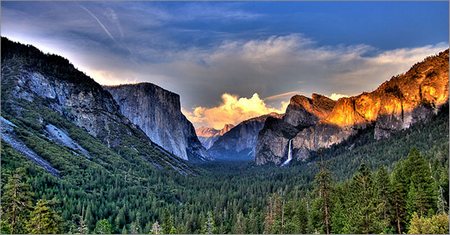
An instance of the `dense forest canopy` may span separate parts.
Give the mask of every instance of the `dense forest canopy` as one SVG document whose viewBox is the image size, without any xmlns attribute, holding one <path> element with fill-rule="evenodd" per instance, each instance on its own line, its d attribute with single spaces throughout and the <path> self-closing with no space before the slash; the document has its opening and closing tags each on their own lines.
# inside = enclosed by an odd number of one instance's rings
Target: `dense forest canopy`
<svg viewBox="0 0 450 235">
<path fill-rule="evenodd" d="M 45 233 L 49 232 L 74 233 L 247 233 L 400 233 L 408 232 L 440 233 L 448 231 L 448 137 L 448 107 L 446 106 L 430 123 L 417 125 L 398 134 L 394 138 L 377 141 L 369 139 L 363 141 L 364 132 L 360 138 L 364 143 L 349 150 L 345 143 L 322 153 L 322 162 L 318 156 L 309 162 L 282 168 L 271 166 L 258 167 L 248 162 L 236 162 L 210 163 L 199 166 L 199 174 L 195 176 L 182 176 L 174 173 L 158 171 L 145 171 L 136 173 L 141 177 L 129 177 L 121 171 L 107 170 L 86 165 L 82 161 L 62 178 L 56 178 L 38 168 L 2 141 L 2 214 L 2 233 Z M 45 223 L 41 229 L 36 224 Z M 41 151 L 53 151 L 50 147 Z"/>
</svg>

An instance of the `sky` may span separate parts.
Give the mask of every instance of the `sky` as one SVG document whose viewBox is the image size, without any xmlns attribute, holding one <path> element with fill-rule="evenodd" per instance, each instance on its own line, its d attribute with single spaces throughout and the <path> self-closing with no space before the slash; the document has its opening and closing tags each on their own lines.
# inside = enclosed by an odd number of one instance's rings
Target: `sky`
<svg viewBox="0 0 450 235">
<path fill-rule="evenodd" d="M 57 54 L 67 58 L 78 68 L 103 85 L 150 82 L 181 95 L 182 112 L 196 127 L 205 126 L 221 129 L 227 123 L 235 124 L 252 117 L 272 112 L 283 113 L 291 97 L 296 94 L 309 96 L 313 93 L 319 93 L 335 99 L 373 90 L 394 75 L 406 72 L 414 63 L 448 48 L 448 2 L 225 2 L 8 2 L 2 1 L 1 35 L 20 42 L 34 45 L 45 52 Z"/>
</svg>

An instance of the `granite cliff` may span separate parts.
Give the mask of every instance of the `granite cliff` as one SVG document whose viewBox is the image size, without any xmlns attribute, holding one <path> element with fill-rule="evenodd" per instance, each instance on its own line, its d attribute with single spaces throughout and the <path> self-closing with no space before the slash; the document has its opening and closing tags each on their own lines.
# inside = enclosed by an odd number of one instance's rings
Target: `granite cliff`
<svg viewBox="0 0 450 235">
<path fill-rule="evenodd" d="M 112 86 L 105 86 L 104 88 L 109 91 L 120 108 L 120 112 L 134 124 L 144 131 L 151 140 L 170 152 L 182 159 L 187 160 L 205 160 L 209 159 L 207 152 L 198 139 L 192 124 L 181 112 L 180 99 L 179 95 L 169 91 L 150 83 L 141 83 L 139 84 Z"/>
<path fill-rule="evenodd" d="M 258 134 L 263 127 L 266 119 L 271 118 L 279 118 L 283 116 L 274 112 L 269 114 L 249 119 L 240 123 L 236 126 L 218 138 L 214 143 L 211 148 L 208 149 L 208 153 L 215 159 L 224 160 L 249 160 L 254 159 L 255 148 Z"/>
</svg>

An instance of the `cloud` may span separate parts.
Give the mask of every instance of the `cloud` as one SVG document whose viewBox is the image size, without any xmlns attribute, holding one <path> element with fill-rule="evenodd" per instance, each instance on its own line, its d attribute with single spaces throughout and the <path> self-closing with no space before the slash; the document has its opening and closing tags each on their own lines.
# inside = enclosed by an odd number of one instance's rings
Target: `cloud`
<svg viewBox="0 0 450 235">
<path fill-rule="evenodd" d="M 151 82 L 179 94 L 183 108 L 193 112 L 196 107 L 205 107 L 205 114 L 209 107 L 216 107 L 225 93 L 240 97 L 251 97 L 257 93 L 267 107 L 279 107 L 281 101 L 287 102 L 294 93 L 308 96 L 312 93 L 353 95 L 372 90 L 394 75 L 405 72 L 415 63 L 448 47 L 448 43 L 426 45 L 414 42 L 414 37 L 402 38 L 392 37 L 378 45 L 416 45 L 416 47 L 388 49 L 365 44 L 336 44 L 340 42 L 376 42 L 382 39 L 371 41 L 351 35 L 339 41 L 319 39 L 299 33 L 292 26 L 293 18 L 279 17 L 270 10 L 260 11 L 252 5 L 242 9 L 239 4 L 173 3 L 136 2 L 132 4 L 112 3 L 81 3 L 89 12 L 78 7 L 77 3 L 33 2 L 28 3 L 6 2 L 2 4 L 2 35 L 43 48 L 47 51 L 65 56 L 76 66 L 102 84 L 115 84 L 135 82 Z M 430 31 L 446 31 L 448 27 L 444 29 L 428 27 Z M 301 25 L 306 21 L 300 20 L 294 25 Z M 284 26 L 274 22 L 279 20 Z M 418 32 L 417 35 L 428 35 Z"/>
<path fill-rule="evenodd" d="M 284 99 L 288 100 L 293 90 L 300 94 L 308 95 L 314 92 L 324 94 L 346 94 L 353 95 L 366 91 L 370 91 L 393 76 L 407 71 L 413 64 L 422 60 L 426 57 L 446 49 L 447 45 L 443 44 L 430 45 L 414 48 L 406 48 L 384 51 L 365 45 L 337 46 L 319 46 L 310 39 L 297 34 L 282 36 L 272 36 L 265 39 L 253 40 L 227 41 L 212 49 L 192 48 L 171 54 L 165 63 L 147 66 L 145 74 L 155 74 L 164 75 L 166 80 L 154 81 L 162 86 L 174 89 L 185 100 L 185 104 L 193 104 L 211 105 L 222 93 L 230 93 L 246 97 L 250 96 L 255 92 L 264 97 L 268 97 L 267 101 L 277 98 L 277 94 L 287 94 Z M 176 83 L 178 87 L 172 86 Z"/>
<path fill-rule="evenodd" d="M 218 106 L 212 107 L 206 107 L 198 106 L 191 111 L 183 110 L 184 113 L 191 122 L 197 127 L 202 126 L 212 127 L 216 129 L 221 129 L 226 124 L 232 124 L 236 125 L 245 120 L 273 112 L 280 113 L 284 113 L 288 103 L 283 101 L 279 109 L 269 106 L 261 99 L 257 93 L 253 94 L 253 96 L 249 98 L 239 96 L 226 93 L 221 96 L 222 101 Z"/>
<path fill-rule="evenodd" d="M 350 96 L 343 94 L 333 93 L 328 97 L 333 100 L 337 100 L 341 98 L 348 97 Z"/>
</svg>

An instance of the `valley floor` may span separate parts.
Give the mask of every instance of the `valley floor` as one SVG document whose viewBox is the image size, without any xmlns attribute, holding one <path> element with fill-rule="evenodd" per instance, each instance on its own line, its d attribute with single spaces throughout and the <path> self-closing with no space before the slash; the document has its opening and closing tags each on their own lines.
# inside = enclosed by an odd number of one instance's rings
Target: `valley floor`
<svg viewBox="0 0 450 235">
<path fill-rule="evenodd" d="M 184 176 L 171 171 L 149 170 L 124 171 L 112 168 L 96 167 L 86 163 L 87 158 L 80 158 L 79 168 L 74 171 L 66 167 L 61 178 L 55 177 L 45 172 L 14 149 L 6 142 L 2 142 L 2 200 L 3 206 L 2 232 L 24 233 L 68 232 L 143 233 L 325 233 L 448 233 L 448 134 L 448 108 L 428 124 L 419 124 L 398 134 L 393 138 L 377 141 L 370 138 L 370 129 L 351 140 L 325 151 L 320 162 L 317 156 L 307 162 L 294 162 L 289 167 L 257 166 L 252 162 L 212 162 L 195 166 L 197 175 Z M 26 207 L 18 207 L 19 215 L 14 223 L 11 208 L 18 202 L 26 202 Z M 32 230 L 45 219 L 53 221 L 46 230 Z M 22 193 L 19 198 L 12 197 L 14 188 Z"/>
</svg>

